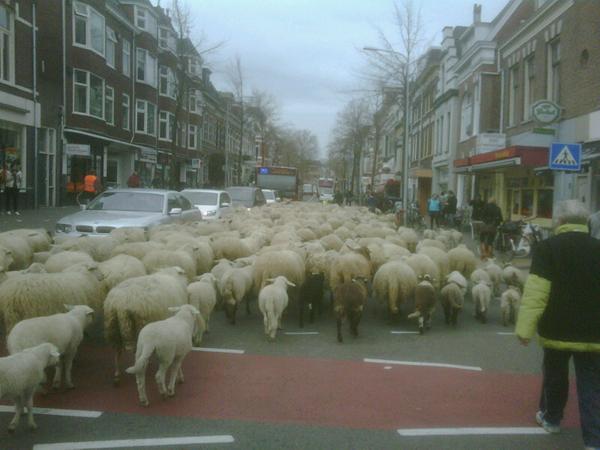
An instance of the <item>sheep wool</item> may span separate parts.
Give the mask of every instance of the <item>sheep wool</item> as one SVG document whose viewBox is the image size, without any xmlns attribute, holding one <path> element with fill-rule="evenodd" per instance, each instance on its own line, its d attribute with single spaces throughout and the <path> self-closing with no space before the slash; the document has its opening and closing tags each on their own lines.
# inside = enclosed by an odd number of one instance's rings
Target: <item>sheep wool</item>
<svg viewBox="0 0 600 450">
<path fill-rule="evenodd" d="M 297 286 L 286 279 L 284 276 L 277 276 L 274 280 L 270 279 L 266 281 L 273 283 L 262 288 L 259 294 L 258 301 L 260 310 L 263 315 L 264 329 L 265 335 L 271 340 L 275 339 L 278 328 L 281 328 L 281 322 L 283 311 L 287 308 L 288 302 L 287 286 L 293 287 Z"/>
</svg>

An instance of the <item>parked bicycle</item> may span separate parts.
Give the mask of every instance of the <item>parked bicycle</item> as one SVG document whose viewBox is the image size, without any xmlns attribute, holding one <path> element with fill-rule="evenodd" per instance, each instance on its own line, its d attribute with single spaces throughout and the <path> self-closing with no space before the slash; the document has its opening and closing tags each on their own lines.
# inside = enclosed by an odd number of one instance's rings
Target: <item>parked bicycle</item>
<svg viewBox="0 0 600 450">
<path fill-rule="evenodd" d="M 417 203 L 413 201 L 409 206 L 407 213 L 406 222 L 408 226 L 418 231 L 426 228 L 425 218 L 421 215 Z"/>
<path fill-rule="evenodd" d="M 516 257 L 528 257 L 535 245 L 543 239 L 541 228 L 537 225 L 530 222 L 536 217 L 529 218 L 517 221 L 507 221 L 503 223 L 498 227 L 498 231 L 494 243 L 494 248 L 505 256 L 506 261 L 510 261 Z"/>
</svg>

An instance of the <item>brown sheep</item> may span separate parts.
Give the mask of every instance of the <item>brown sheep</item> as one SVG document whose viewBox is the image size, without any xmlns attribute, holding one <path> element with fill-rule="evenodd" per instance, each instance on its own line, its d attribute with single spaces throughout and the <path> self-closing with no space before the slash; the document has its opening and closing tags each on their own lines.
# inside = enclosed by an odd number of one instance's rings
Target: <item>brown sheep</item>
<svg viewBox="0 0 600 450">
<path fill-rule="evenodd" d="M 342 344 L 343 340 L 341 329 L 343 319 L 348 316 L 351 334 L 356 338 L 358 335 L 358 328 L 367 298 L 367 280 L 354 278 L 352 280 L 343 282 L 337 285 L 333 292 L 334 310 L 337 322 L 337 339 Z"/>
</svg>

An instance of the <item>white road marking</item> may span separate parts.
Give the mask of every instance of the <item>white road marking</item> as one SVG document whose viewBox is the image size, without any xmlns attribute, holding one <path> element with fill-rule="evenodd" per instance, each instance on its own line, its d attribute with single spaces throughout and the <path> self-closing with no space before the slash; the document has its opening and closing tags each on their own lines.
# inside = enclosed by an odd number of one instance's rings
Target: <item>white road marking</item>
<svg viewBox="0 0 600 450">
<path fill-rule="evenodd" d="M 397 365 L 420 366 L 450 368 L 466 370 L 475 371 L 482 371 L 482 367 L 459 365 L 441 363 L 419 362 L 410 361 L 406 361 L 388 360 L 378 359 L 364 358 L 364 362 L 369 363 L 388 364 Z"/>
<path fill-rule="evenodd" d="M 235 441 L 232 435 L 216 435 L 214 436 L 180 437 L 166 438 L 131 439 L 100 441 L 68 442 L 44 444 L 38 444 L 33 446 L 33 450 L 67 450 L 94 449 L 144 447 L 165 446 L 172 445 L 215 444 L 232 443 Z"/>
<path fill-rule="evenodd" d="M 386 370 L 388 370 L 392 369 L 392 366 L 384 366 L 385 371 Z"/>
<path fill-rule="evenodd" d="M 519 435 L 542 434 L 548 434 L 542 427 L 479 427 L 477 428 L 432 428 L 410 429 L 398 429 L 397 431 L 399 435 L 408 437 L 429 436 L 445 436 L 484 435 Z"/>
<path fill-rule="evenodd" d="M 305 332 L 286 332 L 283 334 L 288 335 L 317 335 L 320 333 L 316 331 L 307 331 Z"/>
<path fill-rule="evenodd" d="M 418 332 L 416 331 L 390 331 L 391 334 L 418 334 Z"/>
<path fill-rule="evenodd" d="M 516 334 L 513 332 L 497 332 L 498 335 L 508 335 L 513 336 Z"/>
<path fill-rule="evenodd" d="M 193 347 L 192 349 L 193 351 L 208 352 L 224 353 L 237 354 L 244 354 L 246 350 L 231 349 L 213 348 L 197 347 Z"/>
<path fill-rule="evenodd" d="M 75 417 L 92 418 L 98 418 L 104 413 L 100 411 L 80 410 L 60 409 L 46 408 L 42 408 L 34 407 L 34 414 L 50 415 L 61 416 Z M 14 413 L 15 411 L 14 406 L 0 405 L 0 412 L 5 412 Z"/>
</svg>

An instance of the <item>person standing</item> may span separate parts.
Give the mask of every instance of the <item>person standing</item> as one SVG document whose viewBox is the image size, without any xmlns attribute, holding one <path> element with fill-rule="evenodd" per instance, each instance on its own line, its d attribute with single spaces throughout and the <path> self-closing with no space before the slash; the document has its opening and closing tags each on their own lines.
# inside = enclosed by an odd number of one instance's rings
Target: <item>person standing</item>
<svg viewBox="0 0 600 450">
<path fill-rule="evenodd" d="M 130 188 L 139 188 L 141 185 L 141 180 L 136 170 L 135 169 L 129 177 L 127 182 L 127 186 Z"/>
<path fill-rule="evenodd" d="M 439 217 L 441 210 L 441 203 L 438 195 L 434 193 L 428 201 L 428 213 L 430 217 L 430 226 L 433 230 L 434 221 L 439 229 Z"/>
<path fill-rule="evenodd" d="M 455 219 L 457 211 L 457 199 L 453 191 L 448 191 L 445 210 L 446 222 L 447 226 L 451 227 L 455 227 Z"/>
<path fill-rule="evenodd" d="M 527 345 L 537 331 L 543 351 L 543 378 L 538 411 L 535 416 L 537 423 L 550 433 L 560 433 L 560 424 L 568 398 L 569 382 L 569 360 L 573 358 L 575 370 L 582 436 L 587 449 L 600 449 L 600 276 L 600 241 L 588 235 L 588 213 L 584 205 L 576 200 L 567 200 L 559 203 L 554 211 L 555 235 L 535 246 L 529 277 L 526 281 L 515 332 L 522 345 Z"/>
<path fill-rule="evenodd" d="M 22 173 L 19 164 L 14 162 L 10 170 L 4 170 L 4 174 L 5 198 L 6 198 L 5 203 L 7 214 L 13 213 L 18 216 L 20 214 L 18 210 L 18 194 L 21 187 L 22 179 Z"/>
<path fill-rule="evenodd" d="M 483 210 L 485 206 L 485 202 L 481 198 L 480 194 L 476 194 L 474 198 L 469 203 L 472 209 L 471 219 L 475 221 L 481 221 L 483 216 Z"/>
<path fill-rule="evenodd" d="M 88 202 L 98 194 L 101 190 L 100 181 L 96 174 L 95 170 L 92 169 L 84 178 L 84 190 L 86 198 Z"/>
<path fill-rule="evenodd" d="M 496 235 L 498 226 L 502 223 L 503 219 L 501 210 L 496 203 L 494 198 L 492 196 L 483 209 L 482 214 L 482 221 L 484 222 L 481 228 L 480 235 L 480 254 L 482 260 L 493 257 L 493 245 Z"/>
<path fill-rule="evenodd" d="M 600 240 L 600 210 L 590 216 L 588 226 L 589 226 L 590 234 L 592 237 Z"/>
</svg>

